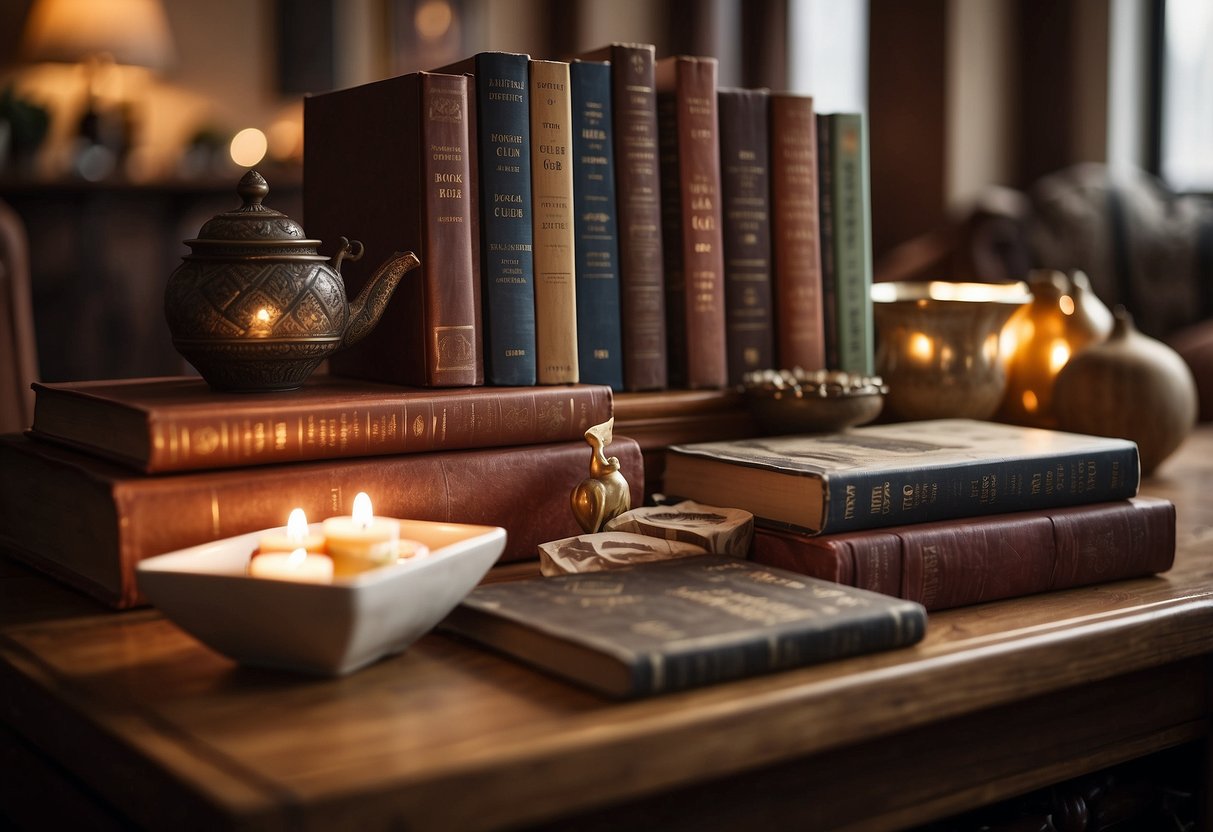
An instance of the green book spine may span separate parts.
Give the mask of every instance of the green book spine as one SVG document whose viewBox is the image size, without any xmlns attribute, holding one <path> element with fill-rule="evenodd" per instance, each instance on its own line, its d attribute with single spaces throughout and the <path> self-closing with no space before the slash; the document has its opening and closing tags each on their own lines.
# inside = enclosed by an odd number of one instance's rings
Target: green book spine
<svg viewBox="0 0 1213 832">
<path fill-rule="evenodd" d="M 871 294 L 872 268 L 868 156 L 866 132 L 863 114 L 841 113 L 829 115 L 834 165 L 833 193 L 835 264 L 837 303 L 839 369 L 869 375 L 874 372 L 874 333 Z"/>
</svg>

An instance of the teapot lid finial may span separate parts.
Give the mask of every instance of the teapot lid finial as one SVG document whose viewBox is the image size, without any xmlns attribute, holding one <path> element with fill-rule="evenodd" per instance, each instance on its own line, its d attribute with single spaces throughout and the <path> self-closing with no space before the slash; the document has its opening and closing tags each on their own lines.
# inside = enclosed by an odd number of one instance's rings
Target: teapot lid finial
<svg viewBox="0 0 1213 832">
<path fill-rule="evenodd" d="M 270 191 L 267 181 L 258 171 L 250 169 L 240 180 L 236 189 L 243 202 L 242 207 L 238 210 L 247 211 L 260 211 L 267 210 L 261 203 Z"/>
</svg>

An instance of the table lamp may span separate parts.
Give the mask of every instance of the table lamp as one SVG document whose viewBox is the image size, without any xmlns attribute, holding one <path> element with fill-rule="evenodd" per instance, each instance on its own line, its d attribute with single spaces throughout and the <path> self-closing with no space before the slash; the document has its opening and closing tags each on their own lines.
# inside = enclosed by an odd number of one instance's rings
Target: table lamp
<svg viewBox="0 0 1213 832">
<path fill-rule="evenodd" d="M 174 49 L 168 22 L 160 0 L 35 0 L 27 19 L 21 46 L 22 57 L 29 62 L 55 62 L 81 64 L 85 67 L 86 101 L 79 132 L 89 146 L 103 147 L 119 156 L 128 148 L 130 137 L 126 118 L 131 101 L 121 92 L 112 96 L 123 118 L 107 122 L 100 101 L 104 87 L 115 78 L 116 67 L 141 67 L 153 71 L 165 68 L 172 61 Z M 101 176 L 109 172 L 115 159 L 111 157 Z M 90 171 L 82 168 L 81 173 L 92 179 Z"/>
</svg>

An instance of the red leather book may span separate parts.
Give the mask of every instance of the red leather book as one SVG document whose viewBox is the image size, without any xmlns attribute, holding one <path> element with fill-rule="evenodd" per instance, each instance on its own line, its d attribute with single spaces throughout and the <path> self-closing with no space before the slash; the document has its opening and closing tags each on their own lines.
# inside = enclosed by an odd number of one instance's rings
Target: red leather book
<svg viewBox="0 0 1213 832">
<path fill-rule="evenodd" d="M 333 374 L 415 386 L 462 386 L 483 383 L 479 298 L 479 243 L 474 152 L 476 148 L 467 76 L 420 72 L 304 99 L 304 226 L 308 234 L 323 241 L 330 252 L 342 236 L 362 241 L 366 252 L 361 260 L 341 264 L 349 295 L 356 295 L 379 262 L 398 250 L 413 250 L 421 260 L 421 269 L 401 282 L 377 326 L 366 338 L 329 359 Z"/>
<path fill-rule="evenodd" d="M 720 160 L 717 108 L 717 61 L 713 58 L 673 56 L 656 61 L 664 259 L 665 263 L 667 335 L 670 386 L 692 388 L 720 388 L 727 384 Z"/>
<path fill-rule="evenodd" d="M 668 383 L 664 286 L 664 274 L 657 110 L 654 73 L 655 51 L 654 45 L 617 43 L 580 55 L 582 60 L 609 61 L 612 68 L 612 107 L 615 175 L 620 246 L 620 295 L 625 389 L 632 391 L 664 389 Z"/>
<path fill-rule="evenodd" d="M 821 369 L 826 367 L 818 189 L 818 155 L 815 117 L 812 97 L 783 93 L 771 94 L 771 172 L 772 230 L 778 366 L 785 368 Z"/>
<path fill-rule="evenodd" d="M 751 558 L 757 562 L 922 603 L 929 611 L 1158 573 L 1172 567 L 1175 551 L 1175 508 L 1167 499 L 1136 497 L 1128 500 L 1051 510 L 1024 512 L 902 526 L 873 531 L 820 536 L 764 528 L 756 529 Z"/>
<path fill-rule="evenodd" d="M 148 473 L 214 469 L 310 460 L 582 440 L 587 428 L 612 416 L 612 393 L 606 386 L 412 388 L 327 376 L 315 376 L 296 391 L 263 394 L 217 393 L 196 376 L 35 384 L 36 406 L 30 436 L 63 443 Z"/>
<path fill-rule="evenodd" d="M 765 89 L 720 89 L 718 93 L 722 188 L 722 203 L 728 366 L 729 384 L 735 386 L 742 384 L 745 373 L 775 367 L 772 292 L 770 141 L 768 126 L 769 94 Z"/>
<path fill-rule="evenodd" d="M 135 565 L 143 558 L 247 532 L 284 525 L 291 508 L 302 507 L 312 521 L 350 513 L 354 496 L 361 490 L 371 495 L 377 515 L 503 526 L 509 534 L 502 562 L 536 557 L 538 543 L 572 536 L 582 531 L 570 508 L 570 492 L 588 473 L 592 449 L 585 441 L 281 465 L 148 477 L 99 459 L 14 434 L 0 440 L 0 548 L 117 608 L 142 604 L 135 582 Z M 632 504 L 641 505 L 644 476 L 640 448 L 633 440 L 616 437 L 608 451 L 618 458 L 632 491 Z"/>
</svg>

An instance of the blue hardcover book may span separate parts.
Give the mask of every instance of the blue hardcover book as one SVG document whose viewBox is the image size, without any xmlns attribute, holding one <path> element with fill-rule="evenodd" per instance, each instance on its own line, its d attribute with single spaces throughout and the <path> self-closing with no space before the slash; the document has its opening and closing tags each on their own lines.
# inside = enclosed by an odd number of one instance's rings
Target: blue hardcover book
<svg viewBox="0 0 1213 832">
<path fill-rule="evenodd" d="M 608 385 L 615 390 L 623 390 L 620 288 L 616 202 L 612 141 L 611 68 L 608 62 L 573 61 L 570 65 L 570 77 L 573 137 L 574 211 L 578 349 L 581 382 Z"/>
<path fill-rule="evenodd" d="M 480 202 L 481 258 L 485 377 L 488 384 L 516 386 L 536 384 L 534 271 L 532 245 L 530 130 L 529 126 L 528 55 L 502 52 L 483 52 L 437 71 L 475 75 Z"/>
</svg>

